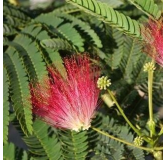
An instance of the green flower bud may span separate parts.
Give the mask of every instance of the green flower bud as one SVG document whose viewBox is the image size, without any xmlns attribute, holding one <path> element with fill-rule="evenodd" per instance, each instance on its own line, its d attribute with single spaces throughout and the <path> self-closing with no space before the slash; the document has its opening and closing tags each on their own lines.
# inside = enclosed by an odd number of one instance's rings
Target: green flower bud
<svg viewBox="0 0 166 160">
<path fill-rule="evenodd" d="M 115 102 L 114 102 L 109 94 L 104 94 L 102 95 L 101 96 L 102 100 L 104 101 L 106 105 L 110 108 L 113 106 L 114 106 Z"/>
<path fill-rule="evenodd" d="M 152 72 L 156 69 L 154 64 L 152 63 L 154 62 L 149 62 L 145 64 L 144 67 L 144 72 L 151 71 L 152 71 Z"/>
<path fill-rule="evenodd" d="M 107 90 L 105 89 L 111 85 L 110 78 L 109 80 L 107 76 L 103 76 L 99 78 L 97 82 L 97 86 L 100 90 L 104 90 L 102 89 Z"/>
<path fill-rule="evenodd" d="M 153 155 L 156 160 L 163 160 L 163 156 L 162 151 L 156 151 L 152 153 L 154 154 Z"/>
<path fill-rule="evenodd" d="M 137 146 L 142 146 L 143 142 L 144 142 L 142 138 L 139 136 L 140 137 L 136 137 L 134 140 L 134 144 Z"/>
</svg>

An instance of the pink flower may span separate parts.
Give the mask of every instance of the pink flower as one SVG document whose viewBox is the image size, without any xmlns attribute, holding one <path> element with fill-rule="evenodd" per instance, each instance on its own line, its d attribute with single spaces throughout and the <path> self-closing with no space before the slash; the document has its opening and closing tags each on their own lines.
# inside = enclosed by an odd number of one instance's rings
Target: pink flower
<svg viewBox="0 0 166 160">
<path fill-rule="evenodd" d="M 157 22 L 155 22 L 151 20 L 150 19 L 148 23 L 145 27 L 145 30 L 142 30 L 143 39 L 147 42 L 146 43 L 144 51 L 154 59 L 159 65 L 163 66 L 163 25 L 162 18 Z"/>
<path fill-rule="evenodd" d="M 32 87 L 31 83 L 31 99 L 33 107 L 33 113 L 40 117 L 45 121 L 51 125 L 58 128 L 67 129 L 78 131 L 81 129 L 85 130 L 89 128 L 91 124 L 91 121 L 93 117 L 98 105 L 97 105 L 99 93 L 99 89 L 97 87 L 97 80 L 99 76 L 99 67 L 92 64 L 88 55 L 84 54 L 85 55 L 73 56 L 70 58 L 65 58 L 64 63 L 66 71 L 66 76 L 62 76 L 57 70 L 52 67 L 48 67 L 49 77 L 50 78 L 46 78 L 43 82 L 45 83 L 40 83 Z"/>
</svg>

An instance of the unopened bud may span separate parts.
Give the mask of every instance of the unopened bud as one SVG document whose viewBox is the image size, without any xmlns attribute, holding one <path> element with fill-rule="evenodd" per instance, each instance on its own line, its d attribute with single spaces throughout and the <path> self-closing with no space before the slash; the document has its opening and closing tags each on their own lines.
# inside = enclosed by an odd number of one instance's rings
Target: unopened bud
<svg viewBox="0 0 166 160">
<path fill-rule="evenodd" d="M 140 137 L 136 137 L 134 140 L 134 144 L 137 146 L 142 146 L 143 142 L 144 142 L 142 138 L 139 136 Z"/>
<path fill-rule="evenodd" d="M 163 156 L 162 151 L 156 151 L 152 153 L 154 154 L 153 155 L 156 160 L 163 160 Z"/>
<path fill-rule="evenodd" d="M 103 94 L 101 97 L 102 99 L 109 108 L 113 106 L 115 102 L 114 102 L 109 94 Z"/>
<path fill-rule="evenodd" d="M 144 72 L 151 71 L 152 71 L 152 72 L 156 69 L 154 63 L 153 62 L 149 62 L 145 64 L 144 67 Z"/>
<path fill-rule="evenodd" d="M 104 90 L 102 89 L 106 90 L 108 86 L 109 87 L 111 84 L 110 78 L 109 80 L 107 76 L 103 76 L 99 78 L 97 82 L 97 86 L 100 90 Z"/>
</svg>

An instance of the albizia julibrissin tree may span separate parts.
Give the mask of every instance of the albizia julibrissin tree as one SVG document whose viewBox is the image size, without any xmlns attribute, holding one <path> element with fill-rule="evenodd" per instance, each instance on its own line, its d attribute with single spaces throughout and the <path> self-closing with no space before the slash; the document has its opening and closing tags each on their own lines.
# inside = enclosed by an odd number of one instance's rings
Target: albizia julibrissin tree
<svg viewBox="0 0 166 160">
<path fill-rule="evenodd" d="M 143 160 L 150 156 L 156 157 L 161 160 L 162 156 L 162 144 L 163 126 L 162 115 L 157 116 L 159 109 L 161 112 L 162 106 L 163 77 L 162 66 L 155 65 L 148 56 L 150 55 L 155 60 L 162 60 L 162 54 L 158 55 L 162 49 L 162 21 L 160 21 L 162 16 L 162 2 L 151 0 L 142 1 L 138 0 L 132 1 L 113 0 L 109 1 L 103 0 L 59 0 L 55 1 L 49 5 L 45 3 L 42 9 L 32 10 L 27 9 L 26 0 L 17 7 L 4 1 L 4 23 L 3 27 L 4 53 L 4 81 L 3 87 L 4 89 L 3 124 L 4 155 L 3 159 L 29 159 L 60 160 L 111 159 L 119 160 L 122 159 Z M 15 144 L 15 135 L 11 130 L 11 126 L 16 128 L 28 148 L 19 148 L 20 142 Z M 142 20 L 148 21 L 149 18 L 154 25 L 144 25 L 149 34 L 146 40 L 141 34 Z M 104 103 L 100 104 L 100 109 L 96 110 L 99 106 L 97 102 L 99 91 Z M 62 74 L 62 67 L 63 63 L 67 73 Z M 94 56 L 99 56 L 97 61 L 89 59 Z M 141 54 L 144 46 L 148 54 Z M 76 54 L 83 54 L 86 52 L 90 55 L 78 56 Z M 98 79 L 100 70 L 102 76 Z M 93 63 L 100 65 L 100 69 Z M 70 59 L 69 55 L 74 55 Z M 9 137 L 13 136 L 13 141 Z"/>
<path fill-rule="evenodd" d="M 91 120 L 93 117 L 97 107 L 98 98 L 99 94 L 99 90 L 97 87 L 97 80 L 99 76 L 99 67 L 92 64 L 88 55 L 84 54 L 84 55 L 73 56 L 70 58 L 65 58 L 64 61 L 66 72 L 65 77 L 60 74 L 58 70 L 52 67 L 48 67 L 49 77 L 44 79 L 43 83 L 39 83 L 34 86 L 31 83 L 31 99 L 33 107 L 33 113 L 40 117 L 45 121 L 51 125 L 58 128 L 74 130 L 74 131 L 85 130 L 89 128 L 91 124 Z"/>
</svg>

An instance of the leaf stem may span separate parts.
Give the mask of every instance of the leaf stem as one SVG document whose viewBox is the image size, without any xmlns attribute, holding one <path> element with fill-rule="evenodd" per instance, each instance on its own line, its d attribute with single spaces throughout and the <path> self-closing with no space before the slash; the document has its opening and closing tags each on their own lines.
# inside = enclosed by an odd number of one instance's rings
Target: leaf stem
<svg viewBox="0 0 166 160">
<path fill-rule="evenodd" d="M 148 86 L 149 100 L 149 115 L 150 121 L 153 121 L 153 112 L 152 107 L 153 109 L 152 100 L 152 87 L 153 73 L 154 72 L 150 71 L 148 73 Z"/>
<path fill-rule="evenodd" d="M 66 11 L 65 13 L 69 14 L 81 11 L 80 9 L 76 9 L 74 10 Z"/>
<path fill-rule="evenodd" d="M 128 1 L 140 10 L 144 13 L 154 21 L 157 22 L 157 21 L 154 17 L 144 10 L 141 6 L 137 4 L 132 0 L 128 0 Z"/>
<path fill-rule="evenodd" d="M 150 70 L 148 72 L 148 93 L 149 107 L 149 122 L 148 123 L 150 131 L 150 136 L 152 137 L 155 133 L 155 123 L 153 119 L 153 109 L 152 94 L 153 80 L 153 72 L 154 71 Z"/>
<path fill-rule="evenodd" d="M 158 135 L 159 136 L 161 136 L 163 133 L 163 127 L 162 127 Z"/>
<path fill-rule="evenodd" d="M 111 92 L 108 88 L 107 90 L 108 92 L 115 103 L 119 111 L 129 125 L 133 130 L 147 142 L 150 142 L 150 140 L 145 137 L 143 137 L 139 130 L 134 126 L 133 125 L 129 120 L 124 113 L 124 112 L 118 103 L 113 94 L 112 91 Z"/>
<path fill-rule="evenodd" d="M 163 150 L 163 147 L 159 147 L 149 148 L 145 147 L 137 146 L 132 143 L 128 142 L 118 138 L 108 134 L 108 133 L 102 131 L 94 127 L 91 127 L 91 128 L 99 133 L 104 135 L 110 138 L 125 144 L 131 146 L 144 150 L 149 152 L 153 152 L 155 150 Z"/>
</svg>

